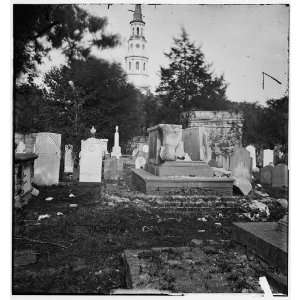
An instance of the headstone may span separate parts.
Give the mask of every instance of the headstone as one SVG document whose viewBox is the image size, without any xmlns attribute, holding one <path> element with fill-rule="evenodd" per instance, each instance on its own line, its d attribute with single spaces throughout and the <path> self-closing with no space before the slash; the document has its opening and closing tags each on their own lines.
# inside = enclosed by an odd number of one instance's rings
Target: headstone
<svg viewBox="0 0 300 300">
<path fill-rule="evenodd" d="M 138 169 L 145 168 L 146 163 L 146 159 L 142 156 L 138 156 L 135 160 L 135 169 Z"/>
<path fill-rule="evenodd" d="M 26 146 L 25 145 L 23 141 L 21 139 L 18 144 L 15 152 L 18 153 L 25 153 Z"/>
<path fill-rule="evenodd" d="M 288 185 L 288 169 L 287 165 L 283 164 L 279 164 L 275 166 L 272 171 L 272 187 L 287 187 Z"/>
<path fill-rule="evenodd" d="M 74 162 L 72 154 L 73 148 L 73 146 L 71 145 L 65 145 L 65 149 L 64 164 L 64 172 L 67 173 L 72 173 L 73 171 Z"/>
<path fill-rule="evenodd" d="M 251 181 L 251 159 L 250 154 L 246 149 L 242 148 L 235 148 L 235 150 L 232 155 L 230 159 L 230 169 L 232 172 L 232 176 L 245 178 Z"/>
<path fill-rule="evenodd" d="M 256 162 L 256 148 L 252 145 L 248 145 L 246 148 L 246 149 L 250 154 L 251 159 L 252 157 L 252 170 L 256 170 L 257 169 Z"/>
<path fill-rule="evenodd" d="M 117 180 L 121 178 L 122 178 L 124 162 L 122 158 L 120 159 L 115 158 L 117 157 L 112 157 L 104 160 L 104 173 L 103 171 L 104 176 L 104 180 Z"/>
<path fill-rule="evenodd" d="M 107 154 L 108 154 L 107 146 L 108 142 L 108 139 L 100 139 L 100 140 L 102 147 L 102 157 L 103 157 Z"/>
<path fill-rule="evenodd" d="M 230 168 L 232 172 L 232 175 L 235 179 L 234 186 L 235 186 L 245 195 L 246 195 L 250 192 L 252 188 L 251 181 L 251 159 L 250 154 L 246 149 L 236 147 L 238 148 L 235 148 L 234 152 L 230 159 Z"/>
<path fill-rule="evenodd" d="M 114 145 L 111 153 L 111 157 L 116 157 L 118 160 L 121 156 L 121 147 L 119 145 L 119 137 L 118 126 L 116 126 L 116 130 L 114 136 Z"/>
<path fill-rule="evenodd" d="M 208 162 L 211 158 L 211 149 L 209 146 L 208 137 L 205 128 L 199 127 L 194 127 L 190 128 L 187 128 L 183 129 L 183 133 L 184 151 L 189 154 L 189 155 L 193 161 L 203 161 Z"/>
<path fill-rule="evenodd" d="M 102 159 L 102 146 L 100 140 L 92 137 L 84 141 L 81 141 L 81 151 L 79 155 L 80 159 L 80 167 L 79 182 L 96 182 L 101 183 Z"/>
<path fill-rule="evenodd" d="M 34 178 L 33 182 L 38 185 L 51 185 L 58 184 L 59 178 L 59 174 L 61 151 L 61 135 L 47 132 L 37 133 L 35 147 L 35 152 L 38 156 L 34 163 Z"/>
<path fill-rule="evenodd" d="M 271 165 L 268 165 L 266 166 L 260 170 L 260 181 L 262 184 L 266 184 L 271 185 L 272 183 L 272 176 L 273 168 L 275 168 Z"/>
<path fill-rule="evenodd" d="M 266 166 L 274 163 L 273 150 L 267 149 L 265 151 L 264 149 L 263 156 L 263 167 L 265 167 Z"/>
</svg>

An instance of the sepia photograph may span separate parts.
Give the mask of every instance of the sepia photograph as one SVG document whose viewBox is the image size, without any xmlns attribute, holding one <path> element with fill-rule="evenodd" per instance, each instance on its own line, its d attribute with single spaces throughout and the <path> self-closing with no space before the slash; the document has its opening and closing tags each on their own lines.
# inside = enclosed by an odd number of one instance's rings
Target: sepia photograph
<svg viewBox="0 0 300 300">
<path fill-rule="evenodd" d="M 11 294 L 16 295 L 154 295 L 226 294 L 288 297 L 290 285 L 288 252 L 289 231 L 289 81 L 290 7 L 289 3 L 275 4 L 237 4 L 165 3 L 105 3 L 101 2 L 53 3 L 46 1 L 42 3 L 11 3 L 12 24 L 12 175 L 12 254 Z"/>
</svg>

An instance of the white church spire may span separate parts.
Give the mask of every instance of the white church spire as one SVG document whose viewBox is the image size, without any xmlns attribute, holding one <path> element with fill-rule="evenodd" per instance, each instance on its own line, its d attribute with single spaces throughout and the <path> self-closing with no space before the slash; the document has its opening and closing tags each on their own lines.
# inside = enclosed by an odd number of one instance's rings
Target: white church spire
<svg viewBox="0 0 300 300">
<path fill-rule="evenodd" d="M 148 73 L 148 63 L 149 59 L 146 51 L 147 47 L 147 41 L 145 37 L 145 24 L 142 13 L 141 4 L 135 4 L 135 10 L 133 14 L 133 18 L 130 22 L 130 35 L 128 41 L 128 45 L 127 56 L 125 57 L 126 71 L 130 82 L 143 92 L 147 92 L 149 90 Z"/>
</svg>

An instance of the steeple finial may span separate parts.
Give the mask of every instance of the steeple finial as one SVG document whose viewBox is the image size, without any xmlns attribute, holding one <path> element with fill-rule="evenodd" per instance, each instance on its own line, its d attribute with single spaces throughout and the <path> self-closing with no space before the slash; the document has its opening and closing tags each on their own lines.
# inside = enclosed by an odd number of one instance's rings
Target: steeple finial
<svg viewBox="0 0 300 300">
<path fill-rule="evenodd" d="M 139 21 L 143 22 L 142 16 L 141 5 L 142 4 L 136 4 L 135 6 L 135 10 L 133 16 L 133 21 Z"/>
</svg>

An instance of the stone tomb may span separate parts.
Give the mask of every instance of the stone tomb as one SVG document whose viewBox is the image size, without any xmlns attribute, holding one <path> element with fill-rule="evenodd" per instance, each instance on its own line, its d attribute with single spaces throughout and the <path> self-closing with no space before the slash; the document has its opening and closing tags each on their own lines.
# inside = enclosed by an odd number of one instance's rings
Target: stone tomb
<svg viewBox="0 0 300 300">
<path fill-rule="evenodd" d="M 278 222 L 253 222 L 237 223 L 233 223 L 233 239 L 234 239 L 245 245 L 250 249 L 256 252 L 258 256 L 262 257 L 265 260 L 270 264 L 280 269 L 283 274 L 287 275 L 288 269 L 288 246 L 287 242 L 288 236 L 288 228 L 287 215 L 283 219 Z"/>
<path fill-rule="evenodd" d="M 226 194 L 232 194 L 232 188 L 233 178 L 223 178 L 213 177 L 213 171 L 205 161 L 192 161 L 184 151 L 184 147 L 182 139 L 182 126 L 171 124 L 160 124 L 148 129 L 149 137 L 149 155 L 145 170 L 140 169 L 132 170 L 132 181 L 136 188 L 145 193 L 162 193 L 176 191 L 180 191 L 183 189 L 205 189 L 213 192 L 217 191 Z"/>
<path fill-rule="evenodd" d="M 100 140 L 92 137 L 88 139 L 81 141 L 81 151 L 79 156 L 80 158 L 80 169 L 79 180 L 80 182 L 97 183 L 101 183 L 102 169 L 102 145 Z"/>
</svg>

